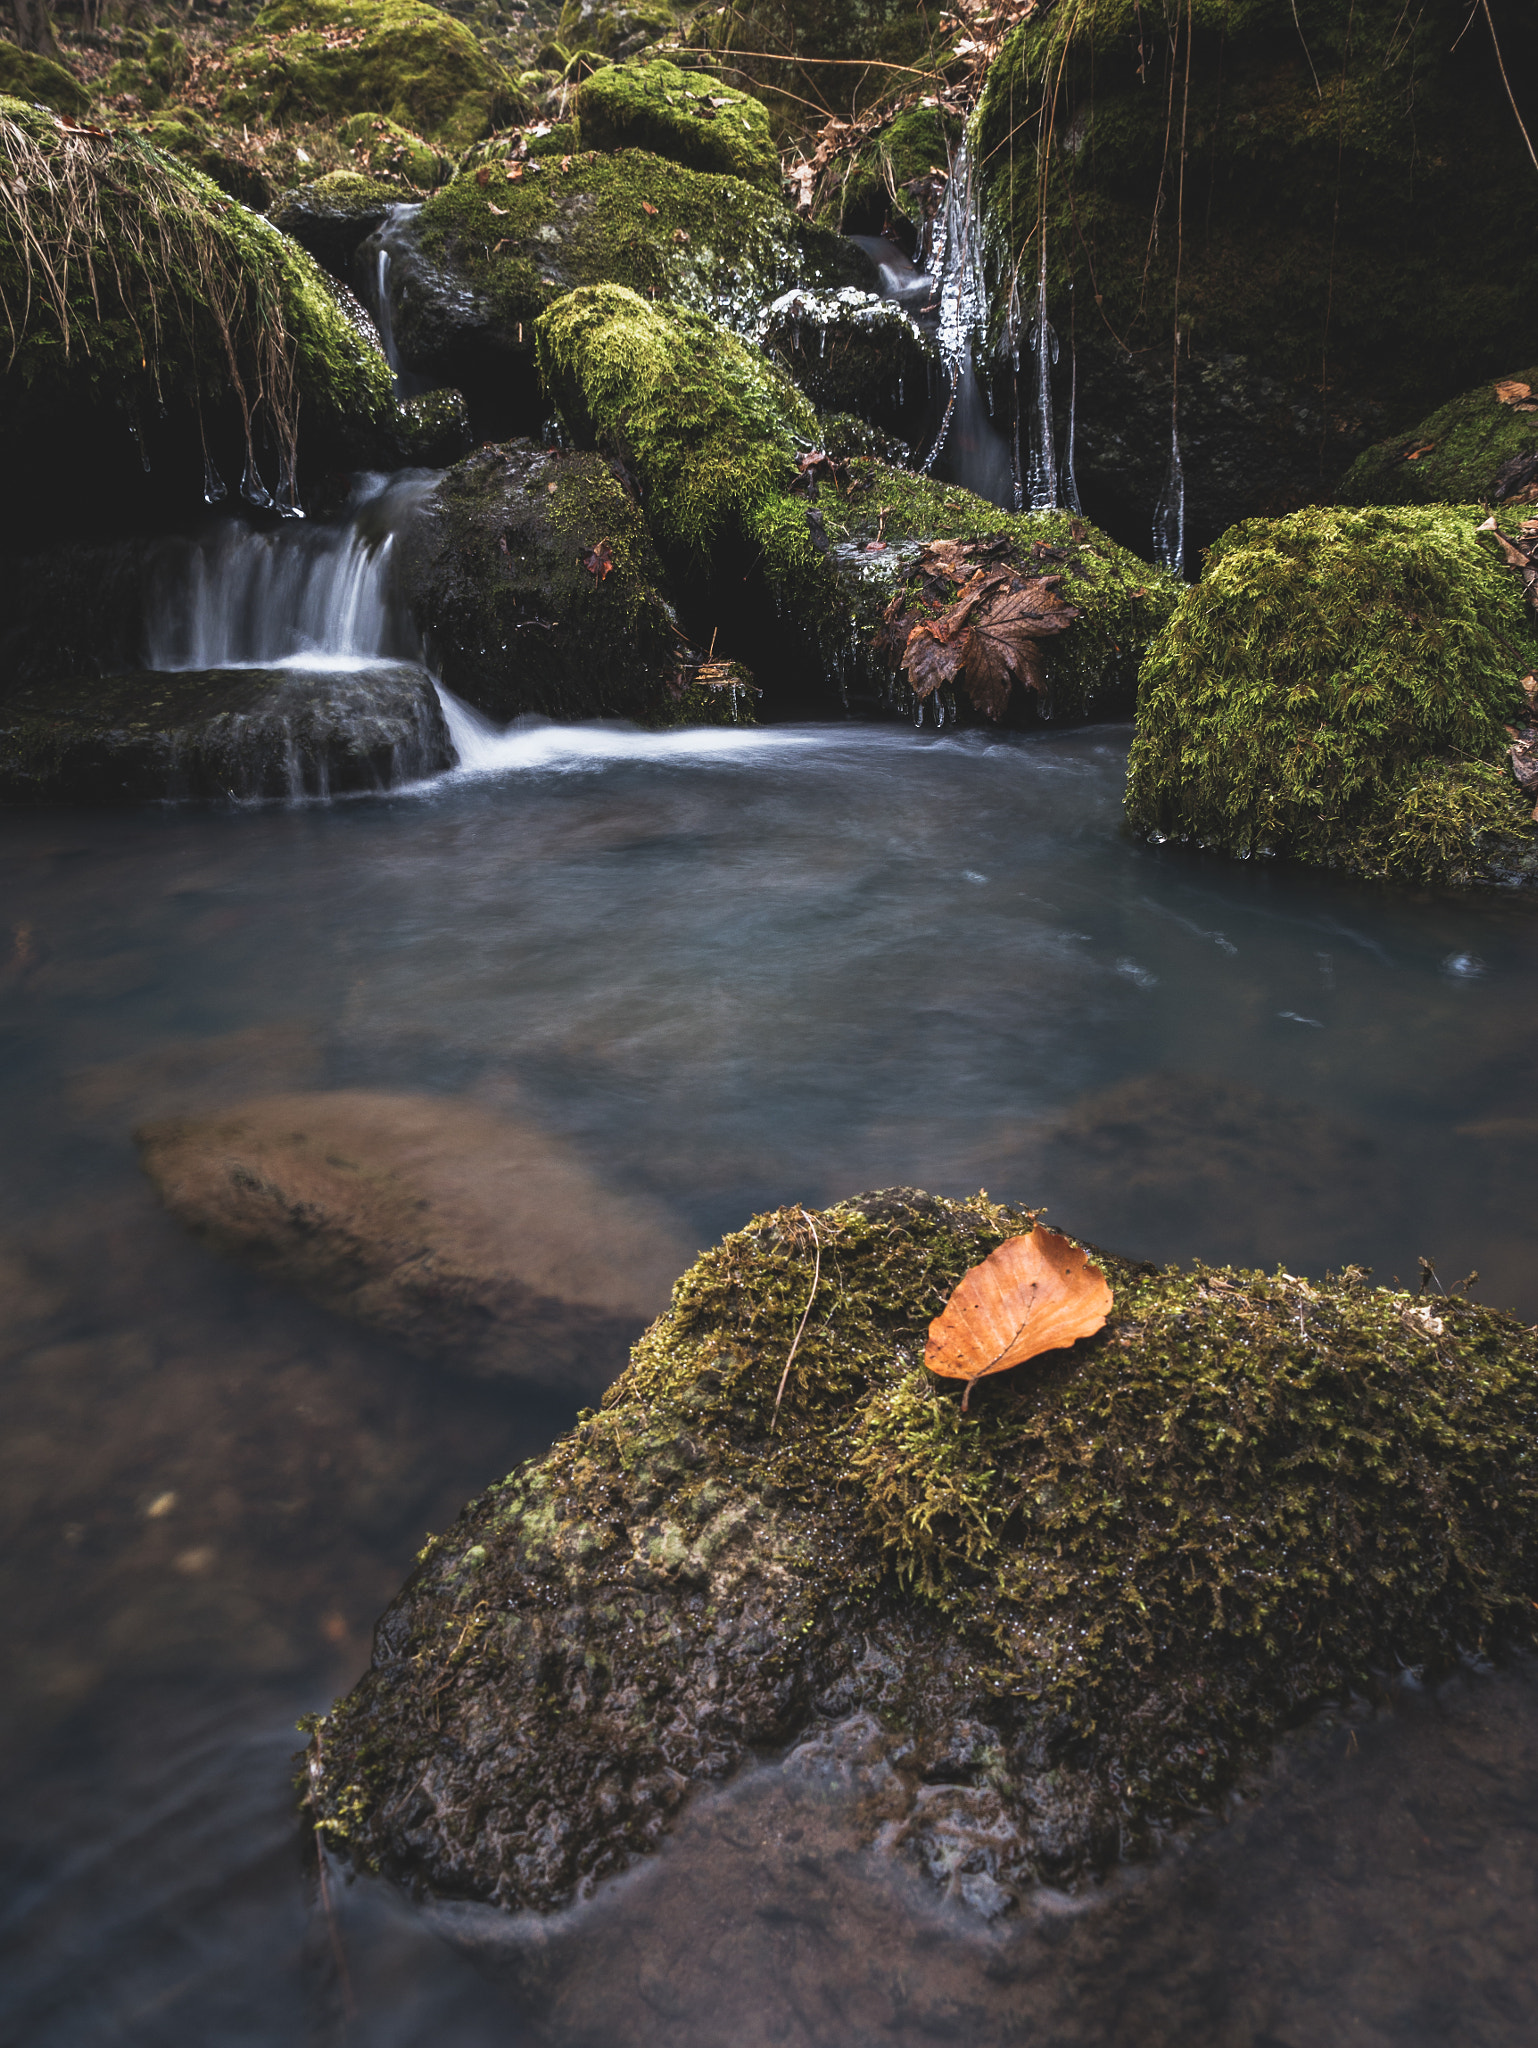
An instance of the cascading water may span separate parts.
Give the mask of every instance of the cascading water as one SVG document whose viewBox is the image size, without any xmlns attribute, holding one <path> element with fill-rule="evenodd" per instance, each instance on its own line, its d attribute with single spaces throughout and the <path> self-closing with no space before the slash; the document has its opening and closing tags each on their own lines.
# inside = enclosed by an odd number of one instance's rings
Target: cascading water
<svg viewBox="0 0 1538 2048">
<path fill-rule="evenodd" d="M 938 346 L 952 385 L 945 413 L 923 469 L 960 484 L 999 505 L 1013 508 L 1016 498 L 1011 452 L 992 421 L 975 364 L 975 344 L 987 323 L 988 301 L 984 262 L 984 237 L 977 209 L 970 154 L 964 142 L 953 164 L 944 211 L 933 238 L 928 274 L 939 300 Z"/>
<path fill-rule="evenodd" d="M 1024 480 L 1024 501 L 1031 511 L 1053 510 L 1059 507 L 1059 473 L 1056 451 L 1051 382 L 1051 371 L 1058 359 L 1058 340 L 1048 316 L 1046 245 L 1043 235 L 1039 250 L 1036 307 L 1030 340 L 1034 366 L 1030 403 L 1026 411 L 1027 451 Z M 1016 353 L 1015 368 L 1020 368 Z"/>
<path fill-rule="evenodd" d="M 420 203 L 399 203 L 391 206 L 382 226 L 362 245 L 355 274 L 362 295 L 374 316 L 386 360 L 395 378 L 396 395 L 399 400 L 417 396 L 431 388 L 429 379 L 403 369 L 395 336 L 392 292 L 393 250 L 423 209 Z"/>
</svg>

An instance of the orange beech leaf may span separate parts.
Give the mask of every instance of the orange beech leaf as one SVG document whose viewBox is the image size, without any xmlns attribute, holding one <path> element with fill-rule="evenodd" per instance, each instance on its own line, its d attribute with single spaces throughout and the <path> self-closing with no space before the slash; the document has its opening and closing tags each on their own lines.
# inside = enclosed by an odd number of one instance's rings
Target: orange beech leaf
<svg viewBox="0 0 1538 2048">
<path fill-rule="evenodd" d="M 966 1409 L 972 1382 L 1093 1334 L 1103 1327 L 1114 1298 L 1108 1281 L 1086 1252 L 1055 1231 L 1037 1225 L 1030 1233 L 1010 1238 L 962 1277 L 939 1316 L 930 1325 L 924 1363 L 933 1374 L 968 1381 L 962 1405 Z"/>
</svg>

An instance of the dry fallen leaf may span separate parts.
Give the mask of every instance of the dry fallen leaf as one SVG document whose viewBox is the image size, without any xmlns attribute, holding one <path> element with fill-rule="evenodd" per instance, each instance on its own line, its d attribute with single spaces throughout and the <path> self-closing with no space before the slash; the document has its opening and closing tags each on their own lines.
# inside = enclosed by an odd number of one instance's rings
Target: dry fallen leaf
<svg viewBox="0 0 1538 2048">
<path fill-rule="evenodd" d="M 493 202 L 487 201 L 488 212 L 498 215 L 506 215 L 509 209 L 498 206 Z"/>
<path fill-rule="evenodd" d="M 656 206 L 649 202 L 643 200 L 641 203 L 644 212 L 649 216 L 656 216 L 659 210 Z"/>
<path fill-rule="evenodd" d="M 615 567 L 611 542 L 605 538 L 597 542 L 594 548 L 578 557 L 580 565 L 601 582 Z"/>
<path fill-rule="evenodd" d="M 478 187 L 484 190 L 489 185 L 490 177 L 490 166 L 483 166 L 475 172 L 475 181 Z"/>
<path fill-rule="evenodd" d="M 941 1313 L 930 1325 L 924 1363 L 931 1373 L 968 1382 L 962 1405 L 964 1411 L 974 1382 L 1101 1330 L 1113 1301 L 1112 1289 L 1086 1252 L 1059 1233 L 1039 1225 L 1028 1233 L 1009 1239 L 963 1276 Z"/>
<path fill-rule="evenodd" d="M 1530 383 L 1516 379 L 1505 379 L 1497 381 L 1494 387 L 1494 394 L 1501 403 L 1509 405 L 1516 405 L 1523 401 L 1531 400 L 1534 394 Z"/>
</svg>

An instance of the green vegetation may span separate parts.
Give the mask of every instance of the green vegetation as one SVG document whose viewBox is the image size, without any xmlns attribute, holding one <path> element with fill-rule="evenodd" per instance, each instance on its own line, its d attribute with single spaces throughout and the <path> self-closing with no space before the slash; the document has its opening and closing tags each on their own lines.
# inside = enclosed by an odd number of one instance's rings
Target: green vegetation
<svg viewBox="0 0 1538 2048">
<path fill-rule="evenodd" d="M 566 0 L 556 32 L 559 43 L 568 53 L 593 52 L 608 56 L 627 55 L 640 44 L 657 41 L 674 33 L 677 24 L 671 9 L 659 0 L 637 6 L 608 6 L 600 0 Z"/>
<path fill-rule="evenodd" d="M 1532 349 L 1531 308 L 1538 293 L 1538 182 L 1485 39 L 1459 38 L 1469 16 L 1464 0 L 1432 0 L 1407 12 L 1398 0 L 1201 0 L 1164 14 L 1130 0 L 1090 0 L 1043 10 L 1007 38 L 980 105 L 974 155 L 1004 220 L 1008 256 L 1035 266 L 1039 217 L 1044 227 L 1049 281 L 1066 330 L 1066 286 L 1075 283 L 1080 339 L 1108 330 L 1131 347 L 1170 350 L 1177 266 L 1181 335 L 1199 356 L 1238 355 L 1316 403 L 1321 380 L 1330 387 L 1330 431 L 1347 443 L 1369 420 L 1404 421 Z M 1512 9 L 1503 14 L 1508 65 L 1527 62 L 1531 25 Z M 1043 206 L 1038 179 L 1038 108 L 1052 109 L 1050 163 Z M 1177 177 L 1180 133 L 1187 139 L 1183 219 Z"/>
<path fill-rule="evenodd" d="M 488 1491 L 420 1555 L 417 1570 L 381 1626 L 382 1659 L 316 1729 L 311 1818 L 359 1861 L 443 1892 L 544 1909 L 649 1849 L 688 1790 L 833 1712 L 865 1711 L 895 1735 L 896 1780 L 961 1782 L 990 1819 L 989 1875 L 1018 1890 L 1134 1854 L 1181 1813 L 1212 1809 L 1288 1721 L 1403 1664 L 1436 1669 L 1534 1639 L 1531 1581 L 1538 1564 L 1538 1336 L 1512 1319 L 1453 1296 L 1420 1301 L 1352 1269 L 1324 1282 L 1233 1269 L 1164 1270 L 1098 1254 L 1116 1298 L 1100 1335 L 979 1385 L 969 1407 L 922 1368 L 926 1328 L 966 1270 L 1032 1218 L 981 1196 L 958 1204 L 896 1189 L 811 1214 L 793 1207 L 760 1217 L 696 1261 L 597 1412 L 545 1456 Z"/>
<path fill-rule="evenodd" d="M 363 174 L 372 179 L 398 179 L 422 191 L 443 184 L 452 175 L 452 163 L 423 138 L 389 117 L 381 114 L 363 113 L 350 117 L 337 128 L 338 143 L 351 154 Z"/>
<path fill-rule="evenodd" d="M 0 442 L 64 427 L 76 432 L 96 407 L 148 418 L 173 405 L 200 418 L 233 411 L 249 455 L 258 435 L 275 447 L 281 467 L 293 471 L 302 414 L 306 442 L 331 455 L 393 433 L 396 414 L 390 373 L 340 312 L 313 261 L 264 221 L 236 205 L 193 168 L 160 155 L 138 136 L 64 129 L 55 117 L 12 101 L 0 101 L 0 306 L 11 360 L 0 398 Z"/>
<path fill-rule="evenodd" d="M 168 105 L 135 128 L 162 155 L 176 157 L 193 166 L 226 193 L 257 212 L 267 208 L 272 192 L 264 172 L 224 148 L 221 138 L 199 111 L 184 105 Z"/>
<path fill-rule="evenodd" d="M 765 108 L 758 100 L 660 58 L 644 58 L 598 70 L 583 83 L 577 101 L 578 125 L 583 146 L 600 150 L 641 149 L 701 171 L 735 176 L 777 194 L 780 187 L 780 169 Z"/>
<path fill-rule="evenodd" d="M 1189 839 L 1243 856 L 1266 851 L 1413 882 L 1501 879 L 1538 868 L 1530 810 L 1505 766 L 1506 725 L 1521 709 L 1520 678 L 1533 666 L 1534 644 L 1519 585 L 1478 526 L 1474 507 L 1308 511 L 1278 521 L 1251 520 L 1231 530 L 1210 553 L 1204 578 L 1186 591 L 1143 665 L 1126 804 L 1130 821 L 1143 831 Z"/>
<path fill-rule="evenodd" d="M 249 37 L 230 52 L 225 67 L 224 111 L 234 119 L 284 122 L 371 113 L 385 115 L 409 133 L 459 149 L 524 111 L 511 80 L 462 23 L 423 0 L 275 0 L 256 16 Z"/>
<path fill-rule="evenodd" d="M 62 114 L 79 117 L 90 109 L 90 95 L 75 76 L 61 64 L 41 55 L 23 51 L 11 42 L 0 40 L 0 95 L 46 106 Z"/>
<path fill-rule="evenodd" d="M 922 213 L 904 187 L 936 170 L 947 171 L 953 154 L 963 135 L 960 121 L 935 109 L 919 106 L 905 109 L 858 151 L 851 160 L 848 177 L 832 190 L 821 215 L 829 224 L 847 232 L 879 232 L 885 222 L 918 224 Z"/>
<path fill-rule="evenodd" d="M 1441 407 L 1408 432 L 1380 442 L 1356 459 L 1337 492 L 1343 503 L 1360 504 L 1489 502 L 1497 474 L 1517 457 L 1538 456 L 1538 406 L 1525 397 L 1510 403 L 1497 394 L 1497 383 L 1538 392 L 1538 366 L 1486 382 Z"/>
<path fill-rule="evenodd" d="M 142 55 L 121 58 L 109 74 L 106 89 L 111 96 L 134 95 L 145 110 L 152 111 L 161 107 L 186 85 L 192 68 L 191 58 L 186 45 L 174 29 L 162 28 L 154 31 L 144 43 Z"/>
</svg>

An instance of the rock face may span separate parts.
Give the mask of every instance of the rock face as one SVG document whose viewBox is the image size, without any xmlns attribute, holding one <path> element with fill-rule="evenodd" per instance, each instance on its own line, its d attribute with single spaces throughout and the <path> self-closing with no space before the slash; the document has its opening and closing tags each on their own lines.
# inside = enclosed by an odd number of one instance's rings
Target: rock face
<svg viewBox="0 0 1538 2048">
<path fill-rule="evenodd" d="M 390 787 L 448 768 L 454 756 L 431 679 L 408 664 L 380 664 L 348 673 L 272 670 L 157 671 L 21 685 L 0 699 L 0 799 L 108 802 L 169 798 L 292 798 Z"/>
<path fill-rule="evenodd" d="M 645 522 L 618 469 L 594 453 L 564 454 L 515 441 L 478 450 L 446 476 L 402 539 L 398 556 L 399 589 L 426 638 L 431 658 L 446 687 L 501 723 L 530 712 L 553 718 L 621 717 L 652 725 L 679 722 L 686 709 L 674 686 L 681 644 L 661 588 L 662 572 Z"/>
<path fill-rule="evenodd" d="M 1408 20 L 1394 0 L 1301 12 L 1287 0 L 1254 0 L 1239 17 L 1217 0 L 1199 0 L 1154 48 L 1135 0 L 1114 0 L 1093 10 L 1041 9 L 1008 36 L 989 74 L 973 147 L 1008 252 L 1031 247 L 1032 303 L 1037 252 L 1045 247 L 1050 314 L 1061 341 L 1078 343 L 1078 475 L 1088 509 L 1104 522 L 1107 502 L 1149 519 L 1169 463 L 1172 350 L 1177 318 L 1188 541 L 1199 548 L 1240 516 L 1277 515 L 1325 498 L 1362 447 L 1410 426 L 1434 404 L 1528 356 L 1538 269 L 1538 182 L 1490 45 L 1458 36 L 1468 13 L 1460 0 L 1432 0 Z M 1500 42 L 1511 79 L 1529 74 L 1538 46 L 1529 10 L 1496 5 Z M 1171 181 L 1170 109 L 1186 150 L 1183 185 Z M 1000 312 L 1010 283 L 1006 262 L 994 303 Z M 1050 137 L 1037 132 L 1043 98 L 1050 109 Z"/>
<path fill-rule="evenodd" d="M 434 1542 L 377 1628 L 372 1671 L 314 1728 L 307 1799 L 313 1822 L 354 1860 L 438 1896 L 549 1910 L 655 1847 L 684 1800 L 752 1756 L 800 1740 L 835 1768 L 870 1767 L 884 1790 L 872 1821 L 937 1881 L 991 1918 L 1041 1880 L 1063 1885 L 1142 1849 L 1181 1812 L 1214 1808 L 1290 1719 L 1383 1671 L 1531 1641 L 1538 1502 L 1521 1477 L 1538 1411 L 1538 1336 L 1511 1319 L 1452 1297 L 1427 1305 L 1351 1271 L 1328 1283 L 1225 1269 L 1163 1270 L 1097 1254 L 1116 1296 L 1101 1334 L 978 1386 L 970 1413 L 922 1369 L 926 1327 L 966 1270 L 1032 1222 L 1028 1212 L 889 1189 L 814 1215 L 796 1208 L 761 1217 L 695 1263 L 602 1406 L 555 1449 L 480 1497 Z"/>
<path fill-rule="evenodd" d="M 481 1377 L 507 1377 L 575 1392 L 596 1391 L 640 1325 L 663 1304 L 684 1250 L 678 1235 L 642 1203 L 610 1192 L 567 1148 L 538 1129 L 450 1099 L 348 1091 L 260 1098 L 213 1119 L 151 1123 L 137 1134 L 144 1166 L 169 1209 L 209 1243 L 415 1351 Z"/>
<path fill-rule="evenodd" d="M 1538 496 L 1538 367 L 1532 367 L 1487 381 L 1450 401 L 1408 431 L 1376 444 L 1357 458 L 1341 483 L 1339 497 L 1348 504 L 1500 503 L 1517 498 L 1530 503 Z"/>
<path fill-rule="evenodd" d="M 1318 508 L 1237 527 L 1211 551 L 1203 581 L 1187 589 L 1143 665 L 1127 795 L 1128 820 L 1145 833 L 1177 837 L 1240 855 L 1280 853 L 1377 877 L 1423 882 L 1538 881 L 1538 844 L 1526 799 L 1511 772 L 1508 724 L 1525 710 L 1520 680 L 1533 666 L 1534 644 L 1520 585 L 1480 527 L 1479 508 L 1439 506 L 1355 511 Z"/>
<path fill-rule="evenodd" d="M 344 280 L 349 276 L 357 247 L 383 224 L 392 206 L 412 196 L 399 187 L 352 172 L 334 172 L 310 184 L 284 191 L 270 208 L 269 217 L 277 227 L 302 245 L 326 269 Z"/>
</svg>

